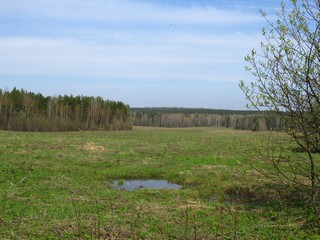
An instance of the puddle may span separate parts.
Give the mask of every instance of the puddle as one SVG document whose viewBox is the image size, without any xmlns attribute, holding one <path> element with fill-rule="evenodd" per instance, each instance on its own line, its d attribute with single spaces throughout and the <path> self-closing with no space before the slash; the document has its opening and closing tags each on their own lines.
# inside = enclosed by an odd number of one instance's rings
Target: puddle
<svg viewBox="0 0 320 240">
<path fill-rule="evenodd" d="M 172 189 L 177 190 L 181 188 L 181 186 L 177 184 L 171 183 L 166 180 L 117 180 L 112 183 L 112 185 L 115 189 L 129 191 L 133 191 L 141 189 Z"/>
</svg>

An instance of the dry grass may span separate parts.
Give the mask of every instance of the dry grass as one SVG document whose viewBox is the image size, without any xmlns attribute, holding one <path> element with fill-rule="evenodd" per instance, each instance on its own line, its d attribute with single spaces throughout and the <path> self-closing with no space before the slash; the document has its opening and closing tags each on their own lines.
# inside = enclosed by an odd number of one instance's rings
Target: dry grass
<svg viewBox="0 0 320 240">
<path fill-rule="evenodd" d="M 102 146 L 98 146 L 91 142 L 87 143 L 85 143 L 82 147 L 82 149 L 89 151 L 98 152 L 107 152 L 107 149 L 106 148 Z"/>
</svg>

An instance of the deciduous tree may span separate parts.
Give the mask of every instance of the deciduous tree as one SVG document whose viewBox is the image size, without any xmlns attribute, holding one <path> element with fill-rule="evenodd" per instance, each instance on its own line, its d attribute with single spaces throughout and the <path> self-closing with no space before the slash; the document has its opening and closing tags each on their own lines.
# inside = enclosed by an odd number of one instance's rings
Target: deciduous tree
<svg viewBox="0 0 320 240">
<path fill-rule="evenodd" d="M 251 72 L 255 79 L 249 86 L 242 81 L 240 86 L 252 106 L 260 110 L 270 110 L 280 117 L 283 123 L 281 128 L 299 147 L 305 153 L 297 154 L 295 158 L 288 158 L 281 154 L 273 154 L 273 163 L 277 170 L 282 181 L 295 187 L 309 196 L 309 202 L 319 227 L 319 215 L 320 165 L 319 159 L 320 147 L 320 33 L 320 0 L 291 0 L 289 5 L 282 4 L 281 11 L 277 14 L 278 20 L 274 22 L 269 20 L 266 14 L 262 12 L 262 16 L 266 19 L 269 27 L 262 30 L 265 39 L 259 51 L 253 50 L 245 59 L 248 63 L 247 70 Z M 281 166 L 286 166 L 286 170 L 281 171 Z"/>
</svg>

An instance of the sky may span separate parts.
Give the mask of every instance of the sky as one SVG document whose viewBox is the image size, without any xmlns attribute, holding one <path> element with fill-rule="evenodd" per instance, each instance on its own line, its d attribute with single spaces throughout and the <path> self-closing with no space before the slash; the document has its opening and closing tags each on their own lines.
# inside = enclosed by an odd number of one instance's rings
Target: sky
<svg viewBox="0 0 320 240">
<path fill-rule="evenodd" d="M 254 79 L 245 69 L 244 57 L 254 48 L 258 50 L 262 39 L 261 28 L 266 26 L 266 22 L 261 16 L 259 9 L 266 11 L 272 20 L 281 3 L 277 0 L 260 1 L 252 0 L 40 0 L 0 0 L 0 89 L 9 90 L 15 87 L 47 96 L 70 95 L 100 96 L 105 99 L 121 101 L 133 107 L 181 107 L 227 109 L 245 109 L 246 100 L 238 85 L 241 79 L 248 83 Z"/>
</svg>

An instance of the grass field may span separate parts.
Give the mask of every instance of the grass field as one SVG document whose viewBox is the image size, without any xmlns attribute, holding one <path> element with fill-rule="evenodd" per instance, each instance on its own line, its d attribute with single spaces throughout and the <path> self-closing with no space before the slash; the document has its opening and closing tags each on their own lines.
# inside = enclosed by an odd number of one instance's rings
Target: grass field
<svg viewBox="0 0 320 240">
<path fill-rule="evenodd" d="M 273 183 L 251 167 L 253 160 L 252 148 L 257 144 L 267 142 L 270 133 L 262 132 L 239 131 L 221 128 L 202 128 L 168 129 L 135 127 L 132 131 L 114 132 L 102 132 L 33 133 L 0 131 L 0 239 L 313 239 L 317 238 L 305 229 L 304 206 L 281 199 L 278 192 L 269 186 Z M 169 190 L 143 189 L 133 192 L 114 190 L 111 185 L 112 181 L 127 179 L 158 179 L 167 180 L 182 186 L 181 190 Z"/>
</svg>

